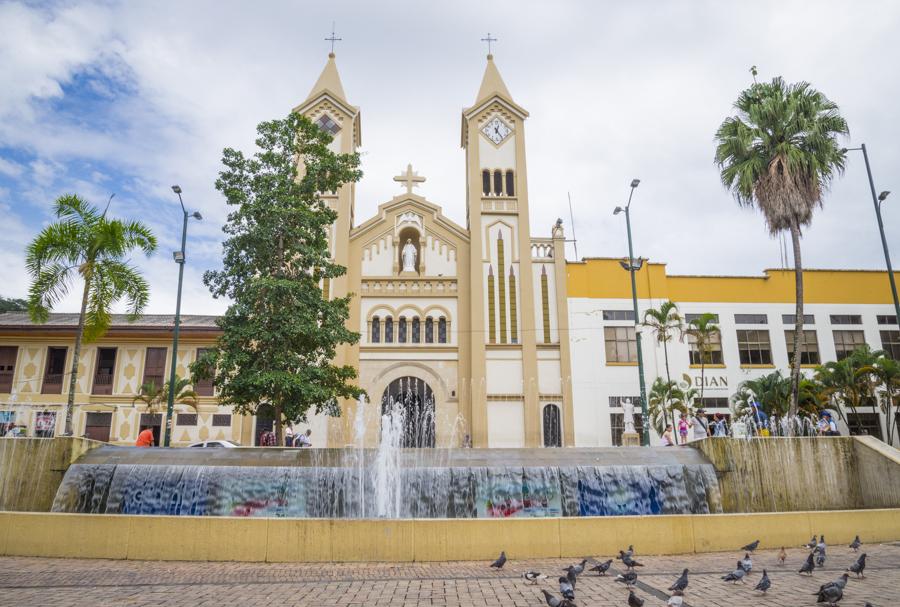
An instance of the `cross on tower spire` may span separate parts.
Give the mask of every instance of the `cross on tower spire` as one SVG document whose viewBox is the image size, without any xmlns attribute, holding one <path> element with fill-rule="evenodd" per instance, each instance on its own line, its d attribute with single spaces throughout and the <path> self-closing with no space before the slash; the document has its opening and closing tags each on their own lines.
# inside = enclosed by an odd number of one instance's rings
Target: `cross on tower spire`
<svg viewBox="0 0 900 607">
<path fill-rule="evenodd" d="M 491 43 L 499 40 L 496 38 L 492 38 L 490 32 L 488 32 L 486 38 L 482 38 L 481 41 L 483 42 L 487 42 L 488 48 L 488 56 L 490 57 L 492 56 L 491 51 Z"/>
<path fill-rule="evenodd" d="M 336 37 L 335 34 L 335 21 L 332 24 L 332 31 L 330 37 L 325 38 L 325 41 L 330 41 L 331 45 L 331 49 L 330 54 L 332 57 L 334 54 L 334 43 L 337 41 L 342 41 L 342 38 Z"/>
<path fill-rule="evenodd" d="M 412 170 L 411 164 L 408 164 L 407 170 L 403 173 L 397 176 L 393 177 L 394 181 L 402 183 L 407 189 L 407 194 L 413 194 L 413 188 L 418 186 L 422 182 L 426 181 L 426 178 L 422 176 L 418 176 L 418 174 Z"/>
</svg>

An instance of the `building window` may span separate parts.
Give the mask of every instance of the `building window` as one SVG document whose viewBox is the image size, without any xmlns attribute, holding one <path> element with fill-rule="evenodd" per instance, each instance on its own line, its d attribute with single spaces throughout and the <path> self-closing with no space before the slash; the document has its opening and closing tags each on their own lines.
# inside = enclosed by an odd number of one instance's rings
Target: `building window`
<svg viewBox="0 0 900 607">
<path fill-rule="evenodd" d="M 604 310 L 602 314 L 603 320 L 608 321 L 635 321 L 634 310 Z"/>
<path fill-rule="evenodd" d="M 637 347 L 634 327 L 604 327 L 606 358 L 607 362 L 630 363 L 637 361 Z"/>
<path fill-rule="evenodd" d="M 622 446 L 622 436 L 624 432 L 624 413 L 610 413 L 610 424 L 612 437 L 612 444 L 615 446 Z M 642 418 L 640 413 L 634 413 L 633 417 L 635 430 L 640 434 L 642 431 Z M 639 399 L 635 403 L 640 403 Z"/>
<path fill-rule="evenodd" d="M 736 324 L 767 324 L 767 314 L 735 314 L 734 319 Z"/>
<path fill-rule="evenodd" d="M 684 318 L 686 323 L 690 323 L 699 319 L 704 313 L 685 313 Z M 712 314 L 712 323 L 719 323 L 719 318 L 718 314 Z"/>
<path fill-rule="evenodd" d="M 112 393 L 117 348 L 98 348 L 97 357 L 97 364 L 94 377 L 93 388 L 93 394 L 102 395 L 111 395 Z"/>
<path fill-rule="evenodd" d="M 199 379 L 194 381 L 193 387 L 198 396 L 204 396 L 208 397 L 214 395 L 214 382 L 213 377 L 209 379 Z M 206 348 L 198 348 L 196 352 L 196 358 L 199 359 L 210 349 Z"/>
<path fill-rule="evenodd" d="M 483 193 L 485 196 L 489 196 L 491 192 L 491 176 L 489 170 L 483 170 L 482 174 L 483 186 Z"/>
<path fill-rule="evenodd" d="M 837 330 L 833 332 L 836 356 L 836 360 L 840 361 L 850 355 L 853 351 L 866 344 L 863 331 L 851 330 Z"/>
<path fill-rule="evenodd" d="M 502 187 L 503 183 L 502 172 L 499 170 L 495 170 L 493 177 L 493 192 L 495 196 L 503 196 Z"/>
<path fill-rule="evenodd" d="M 851 435 L 866 435 L 873 436 L 883 441 L 879 413 L 855 412 L 847 411 L 847 423 Z"/>
<path fill-rule="evenodd" d="M 384 325 L 384 343 L 393 343 L 393 320 L 390 316 L 385 318 Z"/>
<path fill-rule="evenodd" d="M 6 393 L 10 393 L 12 389 L 14 373 L 18 347 L 16 346 L 0 346 L 0 392 Z"/>
<path fill-rule="evenodd" d="M 862 325 L 861 315 L 830 315 L 830 323 L 833 325 Z"/>
<path fill-rule="evenodd" d="M 213 414 L 212 419 L 212 427 L 231 427 L 231 414 Z"/>
<path fill-rule="evenodd" d="M 705 409 L 716 408 L 729 408 L 729 401 L 728 397 L 705 397 L 699 400 L 698 406 L 699 406 Z"/>
<path fill-rule="evenodd" d="M 554 404 L 546 404 L 543 409 L 543 447 L 562 447 L 560 420 L 560 410 L 558 406 Z"/>
<path fill-rule="evenodd" d="M 398 343 L 406 343 L 407 339 L 407 321 L 405 317 L 400 317 L 398 327 Z"/>
<path fill-rule="evenodd" d="M 724 364 L 720 332 L 710 333 L 705 354 L 705 360 L 702 360 L 701 353 L 694 335 L 688 335 L 689 354 L 690 364 L 693 365 L 708 364 L 719 365 Z"/>
<path fill-rule="evenodd" d="M 737 330 L 737 334 L 740 363 L 746 365 L 768 365 L 772 364 L 772 360 L 769 333 L 767 330 Z"/>
<path fill-rule="evenodd" d="M 821 364 L 821 359 L 818 346 L 817 338 L 817 334 L 815 330 L 804 330 L 801 341 L 800 356 L 800 361 L 802 365 L 816 365 Z M 795 331 L 791 330 L 785 330 L 784 332 L 789 361 L 792 365 L 793 359 L 794 337 Z"/>
<path fill-rule="evenodd" d="M 782 314 L 782 320 L 783 324 L 790 325 L 796 325 L 796 314 Z M 808 314 L 810 315 L 804 314 L 803 317 L 803 325 L 811 325 L 815 324 L 814 319 L 814 315 Z"/>
<path fill-rule="evenodd" d="M 42 394 L 61 394 L 65 375 L 65 364 L 67 353 L 67 347 L 49 347 L 47 353 L 47 361 L 42 388 Z"/>
<path fill-rule="evenodd" d="M 411 343 L 420 343 L 420 320 L 417 316 L 412 319 L 411 339 Z"/>
<path fill-rule="evenodd" d="M 612 396 L 608 397 L 609 407 L 612 408 L 622 407 L 624 402 L 630 400 L 636 407 L 640 406 L 641 399 L 640 395 L 636 395 L 632 396 Z"/>
<path fill-rule="evenodd" d="M 380 321 L 379 317 L 372 317 L 371 324 L 371 343 L 380 343 L 381 334 Z"/>
<path fill-rule="evenodd" d="M 329 116 L 326 114 L 322 114 L 315 122 L 316 126 L 333 136 L 339 132 L 341 128 L 339 124 Z"/>
<path fill-rule="evenodd" d="M 34 436 L 38 438 L 52 438 L 54 434 L 56 422 L 56 412 L 43 411 L 35 415 L 35 423 Z"/>
<path fill-rule="evenodd" d="M 110 437 L 112 417 L 112 412 L 86 412 L 85 430 L 84 434 L 86 438 L 104 442 L 108 442 Z"/>
<path fill-rule="evenodd" d="M 880 325 L 897 325 L 897 315 L 877 315 L 877 323 Z"/>
<path fill-rule="evenodd" d="M 165 365 L 167 353 L 167 348 L 163 347 L 146 348 L 144 374 L 142 383 L 146 385 L 152 383 L 155 387 L 160 388 L 165 384 Z"/>
<path fill-rule="evenodd" d="M 425 321 L 425 343 L 434 343 L 434 325 L 432 317 L 428 317 Z"/>
<path fill-rule="evenodd" d="M 197 426 L 198 416 L 196 413 L 178 413 L 176 417 L 176 425 L 183 426 Z"/>
<path fill-rule="evenodd" d="M 438 339 L 439 343 L 447 343 L 447 321 L 445 317 L 441 317 L 438 322 Z"/>
<path fill-rule="evenodd" d="M 514 173 L 512 170 L 508 170 L 505 175 L 506 181 L 506 195 L 511 197 L 515 195 L 514 177 Z"/>
<path fill-rule="evenodd" d="M 895 360 L 900 360 L 900 331 L 892 330 L 882 330 L 880 333 L 882 348 L 889 357 Z"/>
</svg>

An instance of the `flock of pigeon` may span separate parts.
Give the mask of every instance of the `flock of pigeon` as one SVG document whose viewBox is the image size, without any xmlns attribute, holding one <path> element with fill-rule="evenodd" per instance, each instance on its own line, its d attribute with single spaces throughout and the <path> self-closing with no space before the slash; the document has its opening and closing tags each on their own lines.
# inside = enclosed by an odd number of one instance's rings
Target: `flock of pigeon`
<svg viewBox="0 0 900 607">
<path fill-rule="evenodd" d="M 582 574 L 589 563 L 593 565 L 586 570 L 605 576 L 615 560 L 611 559 L 601 562 L 588 557 L 577 564 L 564 568 L 565 575 L 558 577 L 559 595 L 544 589 L 540 590 L 548 607 L 575 607 L 575 594 L 578 576 Z M 833 581 L 821 585 L 815 594 L 818 603 L 835 607 L 843 598 L 843 591 L 852 572 L 858 579 L 865 578 L 866 553 L 862 553 L 855 562 L 848 567 L 845 573 Z M 645 601 L 635 593 L 638 575 L 635 568 L 644 566 L 635 559 L 634 547 L 630 545 L 627 550 L 620 550 L 617 558 L 625 567 L 625 571 L 615 577 L 615 582 L 623 583 L 629 592 L 627 599 L 627 607 L 643 607 Z M 827 547 L 824 536 L 813 536 L 810 542 L 803 547 L 810 550 L 806 560 L 799 570 L 800 574 L 812 575 L 815 568 L 822 568 L 825 564 Z M 746 584 L 746 579 L 753 570 L 752 556 L 761 542 L 757 540 L 741 548 L 745 556 L 737 561 L 736 569 L 720 578 L 726 582 Z M 689 584 L 689 571 L 686 567 L 680 576 L 668 589 L 671 594 L 666 602 L 667 607 L 681 607 L 684 603 L 684 596 Z M 767 570 L 763 569 L 761 578 L 753 588 L 764 595 L 772 588 L 772 582 L 768 575 Z M 535 585 L 549 576 L 536 571 L 526 571 L 521 576 L 528 582 Z M 505 551 L 489 567 L 501 570 L 507 562 Z M 779 566 L 784 566 L 788 554 L 782 546 L 777 558 Z M 857 535 L 849 547 L 854 553 L 858 553 L 862 543 Z M 876 607 L 867 601 L 864 607 Z"/>
</svg>

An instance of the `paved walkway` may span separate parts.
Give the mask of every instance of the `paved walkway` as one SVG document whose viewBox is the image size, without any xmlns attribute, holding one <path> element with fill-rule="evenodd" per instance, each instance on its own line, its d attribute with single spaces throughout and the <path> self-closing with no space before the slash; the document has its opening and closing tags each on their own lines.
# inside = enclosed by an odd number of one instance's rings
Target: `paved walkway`
<svg viewBox="0 0 900 607">
<path fill-rule="evenodd" d="M 558 584 L 549 580 L 533 587 L 519 577 L 522 571 L 533 569 L 559 575 L 559 569 L 571 561 L 550 560 L 510 561 L 502 572 L 493 571 L 482 562 L 394 564 L 268 564 L 151 562 L 22 558 L 0 558 L 0 605 L 6 606 L 179 607 L 361 606 L 365 605 L 466 607 L 543 605 L 540 588 L 555 590 Z M 739 552 L 670 557 L 636 557 L 646 565 L 639 570 L 638 594 L 646 600 L 646 607 L 665 605 L 665 590 L 685 566 L 691 569 L 691 579 L 684 605 L 693 607 L 796 606 L 815 605 L 813 593 L 821 583 L 834 579 L 856 558 L 846 547 L 830 547 L 827 565 L 810 578 L 796 573 L 806 554 L 800 549 L 789 550 L 786 566 L 778 567 L 774 550 L 757 552 L 748 584 L 733 586 L 718 579 L 733 569 Z M 865 580 L 849 580 L 841 606 L 863 606 L 867 600 L 878 607 L 894 606 L 900 594 L 900 544 L 863 546 L 869 557 Z M 627 591 L 609 577 L 588 576 L 586 572 L 577 583 L 577 606 L 627 606 Z M 774 585 L 766 597 L 752 590 L 765 566 Z"/>
</svg>

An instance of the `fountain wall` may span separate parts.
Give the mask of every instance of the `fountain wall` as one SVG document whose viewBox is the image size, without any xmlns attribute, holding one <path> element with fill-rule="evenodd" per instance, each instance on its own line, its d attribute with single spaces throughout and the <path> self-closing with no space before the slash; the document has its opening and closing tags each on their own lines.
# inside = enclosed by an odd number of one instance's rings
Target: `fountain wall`
<svg viewBox="0 0 900 607">
<path fill-rule="evenodd" d="M 691 444 L 706 456 L 717 469 L 723 512 L 778 512 L 900 507 L 900 452 L 871 437 L 785 437 L 780 438 L 748 439 L 708 438 Z"/>
</svg>

